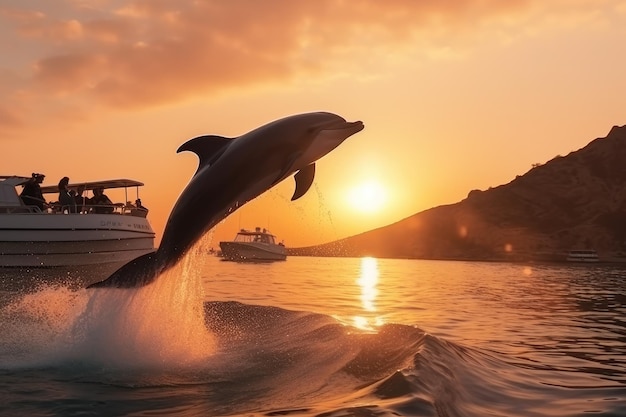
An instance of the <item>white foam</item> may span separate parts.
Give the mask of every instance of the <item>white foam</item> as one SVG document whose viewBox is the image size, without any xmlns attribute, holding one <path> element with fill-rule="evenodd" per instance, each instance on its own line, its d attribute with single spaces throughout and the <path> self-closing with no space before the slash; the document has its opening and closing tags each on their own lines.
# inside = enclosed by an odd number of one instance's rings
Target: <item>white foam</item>
<svg viewBox="0 0 626 417">
<path fill-rule="evenodd" d="M 214 336 L 206 329 L 203 305 L 204 297 L 199 267 L 194 266 L 202 255 L 194 252 L 150 285 L 134 289 L 86 289 L 74 290 L 64 287 L 43 287 L 35 293 L 25 295 L 0 311 L 0 332 L 4 335 L 0 344 L 0 368 L 54 366 L 70 362 L 84 366 L 111 369 L 177 369 L 196 366 L 205 362 L 215 351 Z"/>
</svg>

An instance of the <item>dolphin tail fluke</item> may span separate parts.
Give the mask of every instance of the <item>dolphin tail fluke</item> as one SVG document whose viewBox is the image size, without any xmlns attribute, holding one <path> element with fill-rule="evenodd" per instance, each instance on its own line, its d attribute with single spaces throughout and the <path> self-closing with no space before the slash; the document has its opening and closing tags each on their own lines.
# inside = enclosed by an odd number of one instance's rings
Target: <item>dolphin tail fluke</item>
<svg viewBox="0 0 626 417">
<path fill-rule="evenodd" d="M 154 281 L 161 271 L 159 265 L 156 261 L 156 252 L 152 252 L 141 256 L 131 261 L 123 266 L 106 279 L 90 285 L 86 288 L 130 288 L 141 287 L 149 284 Z"/>
</svg>

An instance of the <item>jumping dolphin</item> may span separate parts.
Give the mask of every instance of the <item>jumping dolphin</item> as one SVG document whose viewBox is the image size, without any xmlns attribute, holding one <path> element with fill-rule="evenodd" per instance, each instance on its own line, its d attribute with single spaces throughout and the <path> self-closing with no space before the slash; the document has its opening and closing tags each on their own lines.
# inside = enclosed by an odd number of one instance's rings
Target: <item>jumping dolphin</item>
<svg viewBox="0 0 626 417">
<path fill-rule="evenodd" d="M 140 287 L 151 283 L 162 273 L 178 263 L 187 252 L 205 233 L 230 214 L 250 200 L 258 196 L 294 173 L 296 185 L 292 200 L 296 200 L 305 194 L 312 184 L 315 173 L 315 162 L 341 144 L 344 140 L 363 129 L 364 125 L 361 121 L 349 122 L 334 113 L 316 112 L 289 116 L 272 122 L 235 138 L 210 135 L 193 138 L 179 147 L 177 152 L 192 151 L 199 157 L 199 168 L 178 199 L 168 219 L 159 248 L 154 252 L 141 256 L 123 266 L 105 280 L 91 285 L 87 288 L 113 287 L 120 288 Z"/>
</svg>

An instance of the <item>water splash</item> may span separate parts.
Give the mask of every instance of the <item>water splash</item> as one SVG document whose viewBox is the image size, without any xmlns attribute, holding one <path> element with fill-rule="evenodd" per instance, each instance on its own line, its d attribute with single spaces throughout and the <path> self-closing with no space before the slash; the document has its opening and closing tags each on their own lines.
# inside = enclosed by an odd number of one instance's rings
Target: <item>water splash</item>
<svg viewBox="0 0 626 417">
<path fill-rule="evenodd" d="M 46 363 L 46 357 L 50 354 L 50 350 L 63 343 L 64 338 L 76 318 L 84 309 L 88 300 L 85 293 L 75 291 L 61 285 L 41 285 L 36 292 L 24 295 L 5 306 L 0 312 L 0 332 L 3 336 L 0 342 L 0 367 L 5 369 L 37 366 L 42 363 Z"/>
<path fill-rule="evenodd" d="M 199 245 L 199 249 L 190 254 L 176 267 L 167 272 L 151 285 L 134 289 L 72 289 L 61 286 L 42 287 L 35 293 L 23 295 L 0 310 L 0 332 L 5 335 L 0 343 L 0 367 L 4 369 L 27 367 L 56 367 L 71 363 L 90 368 L 115 370 L 144 369 L 178 369 L 191 367 L 205 362 L 215 351 L 214 335 L 206 328 L 203 306 L 204 297 L 200 273 L 203 245 Z"/>
</svg>

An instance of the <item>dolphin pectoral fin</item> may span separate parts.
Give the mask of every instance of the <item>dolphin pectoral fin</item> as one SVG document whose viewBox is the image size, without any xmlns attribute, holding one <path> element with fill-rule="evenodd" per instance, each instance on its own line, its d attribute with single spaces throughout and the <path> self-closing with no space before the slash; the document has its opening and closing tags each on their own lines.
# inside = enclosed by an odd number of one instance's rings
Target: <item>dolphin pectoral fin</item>
<svg viewBox="0 0 626 417">
<path fill-rule="evenodd" d="M 199 158 L 199 170 L 206 165 L 209 165 L 223 153 L 229 143 L 233 139 L 212 135 L 206 135 L 204 136 L 200 136 L 189 140 L 183 144 L 177 149 L 177 153 L 184 151 L 190 151 L 195 153 Z"/>
<path fill-rule="evenodd" d="M 301 197 L 308 191 L 312 184 L 315 176 L 315 163 L 314 163 L 307 166 L 299 171 L 295 174 L 294 178 L 296 182 L 296 188 L 292 197 L 291 202 Z"/>
<path fill-rule="evenodd" d="M 86 288 L 128 288 L 141 287 L 147 285 L 155 280 L 160 272 L 156 262 L 156 252 L 150 252 L 139 257 L 129 262 L 121 267 L 105 280 L 91 284 Z"/>
</svg>

